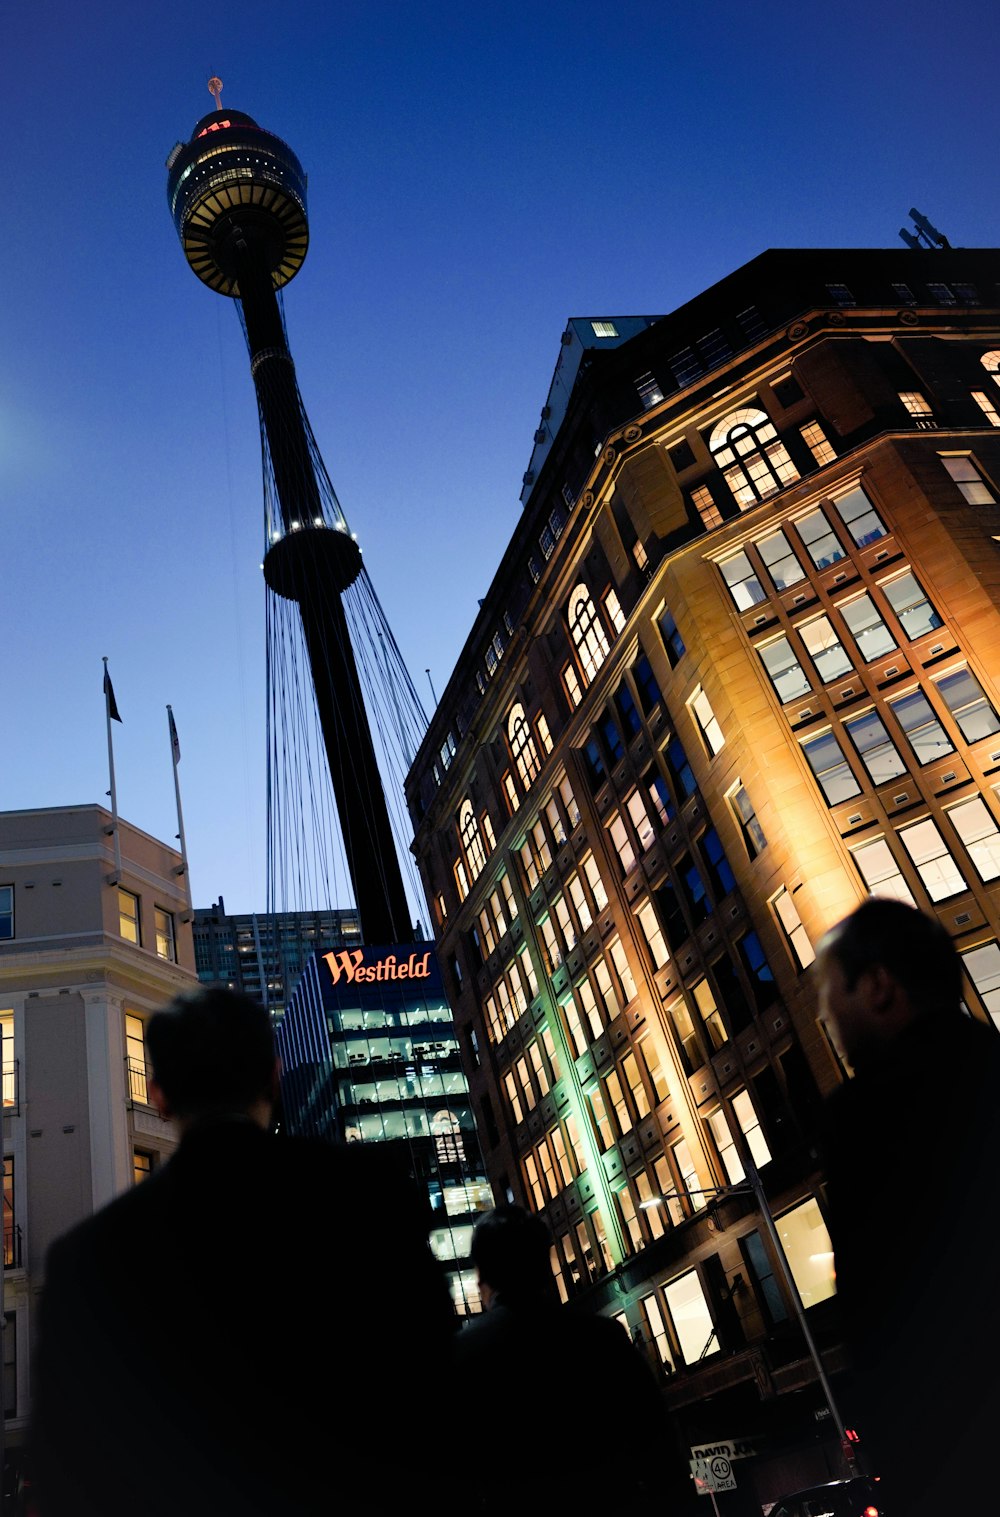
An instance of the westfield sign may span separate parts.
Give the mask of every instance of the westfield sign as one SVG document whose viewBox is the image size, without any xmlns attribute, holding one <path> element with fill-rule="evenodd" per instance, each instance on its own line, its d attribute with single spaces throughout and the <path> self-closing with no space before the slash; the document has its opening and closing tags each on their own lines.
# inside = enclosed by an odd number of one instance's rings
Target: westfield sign
<svg viewBox="0 0 1000 1517">
<path fill-rule="evenodd" d="M 323 961 L 329 966 L 332 983 L 366 983 L 426 979 L 431 977 L 430 960 L 432 952 L 412 953 L 407 957 L 400 958 L 394 953 L 390 953 L 369 964 L 364 963 L 364 949 L 355 949 L 329 953 L 323 956 Z"/>
</svg>

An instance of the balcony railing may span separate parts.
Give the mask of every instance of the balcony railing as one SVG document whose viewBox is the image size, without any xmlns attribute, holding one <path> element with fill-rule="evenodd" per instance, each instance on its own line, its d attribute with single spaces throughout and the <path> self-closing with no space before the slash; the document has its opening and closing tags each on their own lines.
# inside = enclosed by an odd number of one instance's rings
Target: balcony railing
<svg viewBox="0 0 1000 1517">
<path fill-rule="evenodd" d="M 18 1061 L 14 1060 L 2 1069 L 2 1101 L 4 1113 L 15 1115 L 19 1114 L 19 1068 Z"/>
<path fill-rule="evenodd" d="M 144 1063 L 132 1058 L 126 1058 L 126 1068 L 129 1098 L 133 1102 L 148 1105 L 149 1101 L 146 1068 Z"/>
</svg>

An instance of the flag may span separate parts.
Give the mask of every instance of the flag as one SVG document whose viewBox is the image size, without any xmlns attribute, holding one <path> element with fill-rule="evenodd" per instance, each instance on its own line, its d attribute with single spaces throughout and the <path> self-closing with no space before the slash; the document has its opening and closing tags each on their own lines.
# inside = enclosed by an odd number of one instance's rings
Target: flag
<svg viewBox="0 0 1000 1517">
<path fill-rule="evenodd" d="M 117 706 L 111 680 L 105 665 L 103 687 L 107 702 L 107 709 L 109 718 L 118 722 L 122 722 Z"/>
<path fill-rule="evenodd" d="M 175 764 L 180 761 L 181 753 L 177 730 L 174 718 L 172 713 L 172 709 L 168 706 L 168 716 L 170 736 L 173 756 L 173 760 Z"/>
</svg>

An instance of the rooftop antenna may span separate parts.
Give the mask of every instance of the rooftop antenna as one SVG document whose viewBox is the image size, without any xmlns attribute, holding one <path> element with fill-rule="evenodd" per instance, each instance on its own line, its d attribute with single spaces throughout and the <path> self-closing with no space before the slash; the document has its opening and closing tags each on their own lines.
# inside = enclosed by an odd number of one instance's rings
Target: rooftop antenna
<svg viewBox="0 0 1000 1517">
<path fill-rule="evenodd" d="M 221 110 L 221 94 L 223 87 L 223 82 L 219 77 L 214 76 L 209 79 L 207 86 L 209 93 L 214 97 L 217 110 Z"/>
<path fill-rule="evenodd" d="M 902 240 L 912 248 L 951 248 L 947 238 L 933 226 L 929 219 L 915 208 L 910 208 L 908 213 L 917 228 L 915 233 L 901 227 L 899 234 Z"/>
</svg>

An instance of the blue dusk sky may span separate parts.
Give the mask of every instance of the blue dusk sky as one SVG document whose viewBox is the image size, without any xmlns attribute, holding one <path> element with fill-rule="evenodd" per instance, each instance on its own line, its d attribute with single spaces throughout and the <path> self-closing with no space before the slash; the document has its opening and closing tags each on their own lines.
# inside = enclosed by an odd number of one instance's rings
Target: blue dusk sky
<svg viewBox="0 0 1000 1517">
<path fill-rule="evenodd" d="M 262 497 L 256 404 L 235 306 L 198 283 L 185 264 L 165 203 L 165 157 L 213 105 L 205 81 L 221 75 L 224 105 L 245 111 L 292 145 L 309 175 L 310 253 L 284 304 L 301 390 L 330 474 L 422 700 L 442 693 L 520 511 L 519 490 L 567 317 L 666 313 L 768 247 L 896 246 L 915 205 L 958 246 L 1000 246 L 994 105 L 1000 68 L 996 7 L 963 0 L 846 0 L 834 7 L 771 0 L 676 3 L 441 5 L 374 0 L 289 4 L 39 0 L 6 9 L 2 98 L 5 278 L 0 308 L 0 509 L 3 521 L 1 808 L 105 802 L 108 782 L 101 657 L 107 655 L 123 724 L 114 728 L 119 813 L 168 840 L 177 833 L 165 707 L 172 703 L 182 746 L 180 772 L 194 901 L 243 911 L 265 907 L 264 620 Z"/>
</svg>

